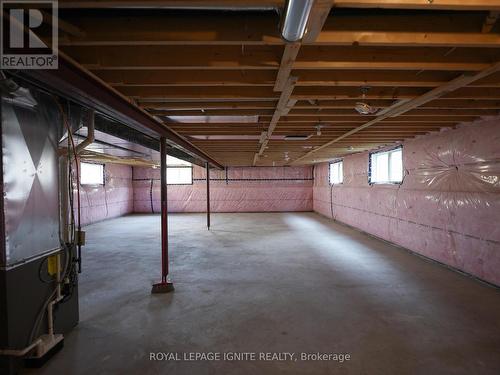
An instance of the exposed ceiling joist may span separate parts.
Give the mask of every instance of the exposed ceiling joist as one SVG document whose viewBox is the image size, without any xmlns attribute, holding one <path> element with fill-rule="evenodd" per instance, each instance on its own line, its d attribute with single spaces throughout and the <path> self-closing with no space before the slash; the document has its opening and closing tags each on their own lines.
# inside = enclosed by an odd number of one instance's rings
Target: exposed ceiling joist
<svg viewBox="0 0 500 375">
<path fill-rule="evenodd" d="M 208 162 L 217 168 L 222 168 L 221 164 L 206 153 L 192 144 L 179 134 L 156 120 L 149 114 L 129 101 L 126 97 L 83 68 L 76 62 L 64 54 L 59 53 L 59 70 L 25 70 L 21 72 L 23 77 L 52 89 L 55 93 L 70 97 L 74 100 L 97 110 L 123 123 L 133 125 L 141 129 L 157 135 L 166 136 L 171 145 L 176 145 L 187 153 Z"/>
<path fill-rule="evenodd" d="M 259 122 L 264 122 L 269 119 L 274 114 L 274 110 L 268 109 L 242 109 L 238 111 L 234 109 L 220 109 L 210 110 L 211 109 L 202 111 L 198 110 L 189 111 L 183 110 L 178 111 L 162 110 L 150 110 L 149 113 L 156 116 L 197 116 L 201 115 L 210 116 L 259 116 Z M 432 119 L 439 119 L 443 118 L 455 120 L 459 118 L 475 116 L 494 116 L 499 114 L 499 109 L 455 109 L 450 115 L 450 110 L 444 109 L 416 109 L 401 115 L 402 119 L 409 117 L 419 118 L 428 121 Z M 366 116 L 358 114 L 354 111 L 353 106 L 346 109 L 324 109 L 320 110 L 302 109 L 298 109 L 294 105 L 294 108 L 286 114 L 286 121 L 292 121 L 298 117 L 300 121 L 304 121 L 308 118 L 312 120 L 321 118 L 327 121 L 334 119 L 340 121 L 345 118 L 350 119 L 366 119 Z"/>
<path fill-rule="evenodd" d="M 322 31 L 314 43 L 317 45 L 327 45 L 334 46 L 349 45 L 372 46 L 394 46 L 409 47 L 414 46 L 437 47 L 489 47 L 496 48 L 500 43 L 500 36 L 497 34 L 473 33 L 447 32 L 404 32 L 366 31 L 362 30 L 358 31 L 334 31 Z"/>
<path fill-rule="evenodd" d="M 224 10 L 268 10 L 283 7 L 284 0 L 246 0 L 237 2 L 229 0 L 212 0 L 208 1 L 200 0 L 141 0 L 143 1 L 131 0 L 59 0 L 59 8 L 77 8 L 75 9 L 87 8 L 128 9 L 126 8 L 137 9 L 180 9 L 203 10 L 211 10 L 215 9 Z"/>
<path fill-rule="evenodd" d="M 311 11 L 308 22 L 306 26 L 306 32 L 302 40 L 302 43 L 312 43 L 316 42 L 318 38 L 322 31 L 324 25 L 332 8 L 334 0 L 316 0 Z"/>
<path fill-rule="evenodd" d="M 334 7 L 359 8 L 375 8 L 398 9 L 412 9 L 445 10 L 500 10 L 500 1 L 496 0 L 435 0 L 431 1 L 427 0 L 335 0 Z"/>
<path fill-rule="evenodd" d="M 376 109 L 381 117 L 393 110 L 396 102 L 409 101 L 443 85 L 466 72 L 476 73 L 500 60 L 500 29 L 497 21 L 499 1 L 443 0 L 335 0 L 316 0 L 310 12 L 305 37 L 299 42 L 290 45 L 281 36 L 278 8 L 284 9 L 287 1 L 175 1 L 97 0 L 88 2 L 77 0 L 60 0 L 60 20 L 71 26 L 60 32 L 60 48 L 149 114 L 165 119 L 170 127 L 199 147 L 227 165 L 284 165 L 284 158 L 296 159 L 308 151 L 357 128 L 379 117 L 359 115 L 353 108 L 361 99 Z M 394 118 L 387 118 L 368 128 L 342 139 L 314 154 L 316 159 L 346 153 L 347 145 L 358 151 L 473 120 L 481 116 L 495 116 L 500 109 L 500 73 L 473 82 L 452 92 L 435 98 Z M 207 116 L 207 125 L 202 118 L 173 122 L 168 116 Z M 283 93 L 290 76 L 298 78 L 290 95 Z M 259 116 L 251 124 L 236 116 Z M 285 140 L 284 135 L 298 135 L 303 139 Z M 85 11 L 66 9 L 73 7 L 96 7 Z M 363 98 L 360 87 L 372 87 Z M 318 133 L 315 127 L 320 122 L 323 130 Z M 221 11 L 229 8 L 240 10 L 235 12 Z M 228 116 L 218 120 L 209 116 Z"/>
<path fill-rule="evenodd" d="M 277 26 L 277 16 L 262 17 L 237 14 L 223 17 L 193 15 L 164 15 L 160 16 L 128 17 L 121 16 L 97 19 L 83 16 L 69 18 L 69 21 L 60 20 L 60 25 L 67 34 L 60 37 L 59 45 L 63 47 L 76 46 L 84 47 L 129 46 L 273 46 L 286 44 L 281 38 Z M 485 20 L 481 29 L 481 23 L 476 27 L 472 24 L 464 28 L 464 18 L 457 16 L 444 16 L 431 18 L 433 22 L 427 22 L 424 16 L 415 16 L 415 21 L 420 20 L 420 27 L 410 25 L 414 30 L 408 31 L 408 27 L 405 23 L 412 22 L 413 18 L 389 17 L 385 22 L 401 24 L 398 28 L 392 26 L 392 30 L 381 29 L 382 17 L 360 17 L 344 15 L 321 30 L 331 6 L 331 0 L 321 0 L 312 10 L 306 33 L 301 43 L 307 44 L 336 46 L 349 45 L 376 46 L 417 46 L 428 47 L 432 46 L 467 47 L 496 47 L 498 43 L 498 34 L 487 34 L 493 27 L 498 17 L 498 12 L 492 11 Z M 213 24 L 217 24 L 217 32 L 213 31 Z M 351 25 L 358 25 L 355 30 Z"/>
<path fill-rule="evenodd" d="M 294 164 L 331 145 L 343 139 L 364 129 L 380 122 L 388 118 L 392 118 L 416 108 L 437 98 L 448 94 L 473 82 L 488 76 L 499 71 L 500 69 L 500 62 L 497 63 L 475 74 L 469 75 L 463 75 L 443 85 L 417 97 L 409 101 L 394 104 L 382 115 L 318 147 L 308 152 L 304 155 L 296 159 L 292 163 Z"/>
<path fill-rule="evenodd" d="M 212 71 L 209 75 L 205 70 L 177 71 L 172 70 L 160 71 L 142 69 L 144 70 L 104 70 L 98 72 L 99 77 L 115 87 L 183 87 L 197 87 L 202 86 L 206 87 L 253 86 L 275 86 L 276 76 L 275 70 L 222 70 Z M 450 71 L 428 71 L 422 72 L 398 70 L 399 71 L 371 70 L 323 70 L 319 71 L 311 70 L 296 70 L 292 73 L 299 78 L 296 86 L 336 86 L 359 87 L 367 85 L 371 87 L 377 86 L 390 87 L 436 87 L 457 76 L 460 72 Z M 472 87 L 500 87 L 500 73 L 487 79 L 481 80 L 470 85 Z"/>
</svg>

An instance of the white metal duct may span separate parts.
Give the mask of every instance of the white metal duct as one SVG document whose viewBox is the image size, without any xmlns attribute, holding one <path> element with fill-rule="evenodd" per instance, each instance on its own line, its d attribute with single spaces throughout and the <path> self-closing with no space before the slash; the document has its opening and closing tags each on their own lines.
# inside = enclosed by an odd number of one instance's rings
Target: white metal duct
<svg viewBox="0 0 500 375">
<path fill-rule="evenodd" d="M 1 130 L 3 177 L 3 198 L 5 242 L 0 257 L 0 267 L 9 268 L 17 264 L 50 252 L 60 248 L 59 231 L 59 203 L 57 147 L 59 118 L 56 111 L 50 111 L 50 98 L 42 94 L 35 96 L 38 101 L 44 96 L 44 102 L 32 107 L 17 104 L 12 100 L 2 98 L 1 108 L 2 118 Z"/>
</svg>

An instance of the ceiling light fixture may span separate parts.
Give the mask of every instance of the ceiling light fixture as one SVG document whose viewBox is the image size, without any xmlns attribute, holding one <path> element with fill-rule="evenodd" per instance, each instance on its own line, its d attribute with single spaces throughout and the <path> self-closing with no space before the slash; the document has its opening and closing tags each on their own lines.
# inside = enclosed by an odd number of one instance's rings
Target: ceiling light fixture
<svg viewBox="0 0 500 375">
<path fill-rule="evenodd" d="M 286 41 L 293 42 L 301 40 L 305 34 L 307 22 L 308 22 L 310 12 L 313 4 L 313 0 L 289 0 L 287 5 L 284 22 L 282 30 L 282 36 Z"/>
<path fill-rule="evenodd" d="M 320 123 L 316 124 L 318 125 L 315 125 L 316 130 L 316 134 L 317 136 L 321 136 L 322 135 L 322 131 L 320 130 L 325 126 Z"/>
<path fill-rule="evenodd" d="M 363 115 L 370 115 L 375 113 L 379 110 L 378 109 L 373 107 L 365 101 L 366 96 L 367 92 L 371 89 L 367 86 L 363 86 L 362 88 L 361 86 L 362 97 L 362 101 L 356 103 L 354 107 L 355 110 L 359 113 Z"/>
</svg>

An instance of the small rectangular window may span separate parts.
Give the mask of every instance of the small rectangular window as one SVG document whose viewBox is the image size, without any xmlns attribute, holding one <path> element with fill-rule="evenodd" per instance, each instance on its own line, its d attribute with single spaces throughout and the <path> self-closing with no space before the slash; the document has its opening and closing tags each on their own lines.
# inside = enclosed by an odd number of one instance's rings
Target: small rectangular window
<svg viewBox="0 0 500 375">
<path fill-rule="evenodd" d="M 167 185 L 178 185 L 191 184 L 193 183 L 192 176 L 192 164 L 183 160 L 167 155 Z"/>
<path fill-rule="evenodd" d="M 401 183 L 403 178 L 402 147 L 397 148 L 392 150 L 373 153 L 370 154 L 369 173 L 369 183 L 373 184 L 394 183 Z"/>
<path fill-rule="evenodd" d="M 80 162 L 80 185 L 104 185 L 104 164 L 99 164 Z"/>
<path fill-rule="evenodd" d="M 338 184 L 342 184 L 343 182 L 343 161 L 339 161 L 331 163 L 330 162 L 329 180 L 331 185 Z"/>
<path fill-rule="evenodd" d="M 192 184 L 192 167 L 167 167 L 167 184 L 171 185 L 184 184 Z"/>
</svg>

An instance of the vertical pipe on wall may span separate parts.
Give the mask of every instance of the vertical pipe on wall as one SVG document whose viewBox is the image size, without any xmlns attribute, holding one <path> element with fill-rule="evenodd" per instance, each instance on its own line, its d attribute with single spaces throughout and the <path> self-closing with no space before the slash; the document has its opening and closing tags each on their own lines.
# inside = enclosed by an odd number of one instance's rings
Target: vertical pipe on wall
<svg viewBox="0 0 500 375">
<path fill-rule="evenodd" d="M 167 155 L 167 143 L 165 137 L 160 137 L 160 172 L 161 180 L 160 182 L 161 188 L 160 192 L 161 196 L 161 253 L 162 275 L 161 282 L 153 285 L 152 293 L 167 293 L 174 290 L 173 284 L 168 281 L 169 266 L 168 251 L 168 218 L 167 213 L 168 209 L 167 200 L 167 167 L 166 163 Z"/>
<path fill-rule="evenodd" d="M 206 166 L 206 189 L 207 211 L 207 228 L 209 231 L 210 227 L 210 173 L 209 164 L 207 161 Z"/>
</svg>

